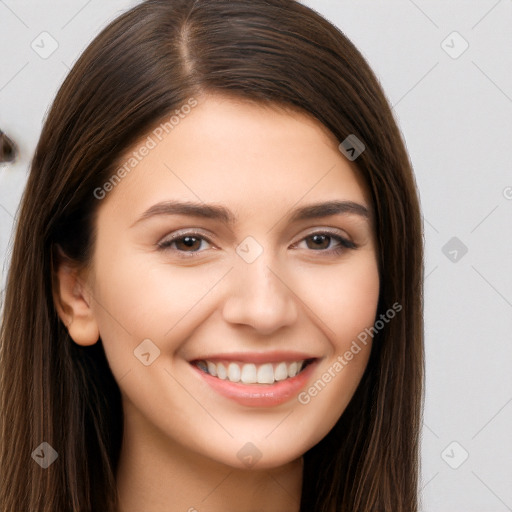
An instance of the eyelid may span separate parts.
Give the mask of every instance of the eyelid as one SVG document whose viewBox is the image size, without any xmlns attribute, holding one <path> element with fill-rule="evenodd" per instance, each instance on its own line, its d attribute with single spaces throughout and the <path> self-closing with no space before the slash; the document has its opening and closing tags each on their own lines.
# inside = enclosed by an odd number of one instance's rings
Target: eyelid
<svg viewBox="0 0 512 512">
<path fill-rule="evenodd" d="M 187 229 L 186 228 L 167 234 L 155 244 L 165 250 L 164 244 L 169 244 L 177 240 L 179 240 L 188 236 L 191 237 L 195 237 L 203 239 L 212 245 L 213 243 L 211 240 L 211 235 L 204 231 L 198 228 L 198 229 L 193 228 Z"/>
<path fill-rule="evenodd" d="M 318 252 L 320 257 L 338 256 L 349 250 L 357 249 L 358 245 L 352 241 L 350 236 L 344 231 L 337 228 L 316 227 L 312 230 L 302 235 L 296 242 L 292 243 L 290 247 L 296 247 L 298 244 L 315 235 L 324 235 L 338 240 L 338 245 L 331 249 L 305 250 L 308 252 Z M 205 241 L 211 245 L 214 245 L 212 241 L 210 235 L 206 235 L 202 229 L 184 228 L 164 237 L 156 244 L 159 250 L 172 252 L 178 256 L 176 257 L 188 259 L 198 257 L 205 250 L 187 251 L 175 250 L 169 248 L 173 243 L 186 237 L 197 238 Z"/>
<path fill-rule="evenodd" d="M 311 236 L 319 234 L 323 234 L 332 236 L 336 236 L 350 243 L 355 245 L 350 236 L 343 230 L 338 228 L 328 227 L 324 227 L 320 226 L 314 228 L 306 233 L 301 235 L 300 239 L 292 244 L 293 245 Z"/>
</svg>

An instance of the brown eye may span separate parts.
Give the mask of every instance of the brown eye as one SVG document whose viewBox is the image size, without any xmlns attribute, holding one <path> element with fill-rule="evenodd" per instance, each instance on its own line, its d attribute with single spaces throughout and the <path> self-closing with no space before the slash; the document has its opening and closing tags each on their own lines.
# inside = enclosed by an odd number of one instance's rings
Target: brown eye
<svg viewBox="0 0 512 512">
<path fill-rule="evenodd" d="M 328 235 L 324 234 L 316 234 L 306 238 L 305 240 L 309 240 L 313 241 L 313 242 L 312 246 L 308 246 L 308 248 L 315 249 L 327 249 L 329 246 L 332 239 L 332 237 Z"/>
<path fill-rule="evenodd" d="M 354 243 L 338 234 L 336 234 L 329 232 L 317 232 L 319 233 L 314 233 L 302 239 L 299 243 L 305 242 L 307 249 L 327 254 L 336 254 L 341 253 L 348 249 L 354 249 L 357 247 Z M 338 243 L 333 244 L 333 240 Z"/>
<path fill-rule="evenodd" d="M 175 240 L 178 250 L 186 250 L 191 249 L 192 251 L 196 251 L 200 248 L 202 239 L 197 237 L 185 236 Z"/>
<path fill-rule="evenodd" d="M 199 253 L 204 252 L 201 248 L 203 242 L 210 244 L 209 240 L 201 234 L 191 232 L 193 233 L 181 233 L 162 240 L 162 241 L 157 244 L 159 249 L 166 251 L 174 252 L 181 256 L 185 257 L 195 255 L 195 253 Z"/>
</svg>

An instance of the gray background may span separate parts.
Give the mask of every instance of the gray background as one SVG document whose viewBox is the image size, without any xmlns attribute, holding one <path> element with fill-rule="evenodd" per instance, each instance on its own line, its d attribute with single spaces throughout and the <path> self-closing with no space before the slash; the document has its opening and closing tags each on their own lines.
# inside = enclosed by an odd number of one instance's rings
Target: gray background
<svg viewBox="0 0 512 512">
<path fill-rule="evenodd" d="M 305 2 L 338 26 L 362 52 L 379 77 L 403 134 L 416 174 L 423 209 L 426 258 L 425 308 L 427 385 L 422 440 L 422 511 L 427 512 L 512 512 L 512 308 L 512 0 L 449 1 L 405 0 L 382 1 L 356 0 L 310 0 Z M 132 0 L 72 0 L 0 0 L 0 127 L 15 140 L 21 150 L 17 163 L 0 166 L 0 283 L 3 287 L 11 245 L 12 227 L 43 118 L 70 67 L 97 32 L 120 13 L 139 2 Z M 59 46 L 50 56 L 40 55 L 54 44 L 43 32 L 48 32 Z"/>
</svg>

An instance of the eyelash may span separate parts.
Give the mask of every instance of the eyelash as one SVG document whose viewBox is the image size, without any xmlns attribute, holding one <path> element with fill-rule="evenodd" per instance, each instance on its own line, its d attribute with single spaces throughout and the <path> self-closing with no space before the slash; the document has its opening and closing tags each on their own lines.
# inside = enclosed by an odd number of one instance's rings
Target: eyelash
<svg viewBox="0 0 512 512">
<path fill-rule="evenodd" d="M 163 251 L 173 251 L 178 253 L 181 258 L 190 258 L 197 257 L 202 251 L 189 251 L 173 250 L 169 248 L 174 242 L 182 240 L 189 237 L 207 241 L 208 243 L 212 244 L 209 238 L 198 232 L 184 232 L 157 243 L 158 248 Z M 310 234 L 300 240 L 295 245 L 309 238 L 319 235 L 323 235 L 340 242 L 334 249 L 320 249 L 316 250 L 312 249 L 310 251 L 322 253 L 329 255 L 338 255 L 344 252 L 348 249 L 356 249 L 357 245 L 336 233 L 328 231 L 319 231 Z"/>
</svg>

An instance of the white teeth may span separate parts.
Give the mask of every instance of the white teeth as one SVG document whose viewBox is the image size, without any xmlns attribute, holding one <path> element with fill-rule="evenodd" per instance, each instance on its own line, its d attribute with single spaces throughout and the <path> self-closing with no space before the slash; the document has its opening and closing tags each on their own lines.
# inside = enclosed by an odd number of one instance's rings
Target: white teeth
<svg viewBox="0 0 512 512">
<path fill-rule="evenodd" d="M 288 371 L 286 363 L 282 362 L 283 363 L 279 363 L 274 372 L 274 377 L 276 381 L 280 381 L 286 379 L 288 376 Z"/>
<path fill-rule="evenodd" d="M 241 371 L 239 366 L 235 363 L 230 363 L 228 367 L 228 375 L 227 373 L 228 379 L 232 382 L 239 382 L 241 377 Z"/>
<path fill-rule="evenodd" d="M 260 366 L 257 372 L 257 382 L 261 384 L 272 384 L 274 381 L 274 372 L 273 367 L 271 363 L 267 363 Z"/>
<path fill-rule="evenodd" d="M 296 362 L 292 362 L 288 367 L 288 377 L 294 377 L 298 372 L 298 363 Z"/>
<path fill-rule="evenodd" d="M 252 384 L 257 382 L 258 381 L 257 377 L 257 373 L 256 366 L 253 364 L 244 364 L 241 373 L 241 381 L 246 384 Z"/>
<path fill-rule="evenodd" d="M 305 361 L 296 361 L 289 363 L 284 362 L 276 363 L 266 363 L 259 365 L 248 363 L 247 364 L 231 362 L 229 364 L 225 363 L 217 363 L 202 360 L 196 363 L 199 368 L 213 376 L 223 380 L 228 380 L 232 382 L 241 382 L 245 384 L 271 384 L 294 377 L 300 372 L 304 365 Z"/>
<path fill-rule="evenodd" d="M 213 376 L 217 376 L 216 364 L 215 366 L 215 364 L 211 362 L 207 362 L 208 372 Z"/>
<path fill-rule="evenodd" d="M 223 380 L 225 380 L 227 377 L 227 372 L 225 366 L 221 363 L 220 363 L 216 365 L 217 367 L 217 377 Z"/>
</svg>

